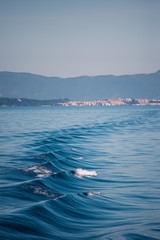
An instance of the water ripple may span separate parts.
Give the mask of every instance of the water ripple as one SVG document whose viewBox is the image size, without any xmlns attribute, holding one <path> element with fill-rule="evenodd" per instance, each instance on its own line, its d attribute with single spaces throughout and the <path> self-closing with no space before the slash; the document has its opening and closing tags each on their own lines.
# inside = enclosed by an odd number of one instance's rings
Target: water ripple
<svg viewBox="0 0 160 240">
<path fill-rule="evenodd" d="M 43 114 L 40 109 L 36 112 L 30 109 L 26 109 L 7 111 L 5 117 L 8 123 L 12 119 L 12 124 L 8 124 L 8 129 L 2 128 L 0 163 L 0 234 L 2 240 L 22 239 L 45 240 L 51 239 L 64 240 L 76 239 L 95 240 L 111 239 L 130 240 L 140 239 L 147 240 L 160 240 L 160 197 L 159 192 L 160 182 L 159 177 L 160 169 L 159 160 L 160 152 L 159 148 L 160 112 L 160 107 L 130 107 L 90 108 L 90 118 L 85 108 L 68 108 L 68 110 L 62 108 L 46 109 L 42 108 Z M 50 120 L 50 125 L 45 124 L 45 130 L 42 117 L 45 112 Z M 23 129 L 15 128 L 14 120 L 18 122 L 20 118 Z M 39 122 L 35 122 L 35 114 L 39 114 Z"/>
</svg>

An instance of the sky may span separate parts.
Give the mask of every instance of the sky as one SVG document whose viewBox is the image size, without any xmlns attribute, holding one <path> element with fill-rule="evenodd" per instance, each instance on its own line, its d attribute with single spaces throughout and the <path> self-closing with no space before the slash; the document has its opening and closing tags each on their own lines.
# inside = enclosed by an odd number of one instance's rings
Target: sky
<svg viewBox="0 0 160 240">
<path fill-rule="evenodd" d="M 0 71 L 27 72 L 48 76 L 71 77 L 86 75 L 92 76 L 97 75 L 105 75 L 112 74 L 116 75 L 140 73 L 148 73 L 155 72 L 160 69 L 160 0 L 26 0 L 0 0 Z"/>
</svg>

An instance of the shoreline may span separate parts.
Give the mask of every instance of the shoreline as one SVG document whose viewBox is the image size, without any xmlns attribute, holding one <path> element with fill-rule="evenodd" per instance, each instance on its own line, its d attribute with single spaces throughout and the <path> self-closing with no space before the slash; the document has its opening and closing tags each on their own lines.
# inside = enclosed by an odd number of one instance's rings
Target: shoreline
<svg viewBox="0 0 160 240">
<path fill-rule="evenodd" d="M 40 106 L 44 107 L 57 106 L 67 107 L 72 106 L 117 106 L 155 106 L 160 105 L 160 99 L 137 99 L 127 98 L 126 99 L 120 98 L 114 98 L 103 100 L 83 101 L 77 101 L 66 99 L 67 98 L 63 99 L 43 100 L 30 99 L 22 98 L 0 98 L 0 107 L 7 107 L 26 106 Z"/>
</svg>

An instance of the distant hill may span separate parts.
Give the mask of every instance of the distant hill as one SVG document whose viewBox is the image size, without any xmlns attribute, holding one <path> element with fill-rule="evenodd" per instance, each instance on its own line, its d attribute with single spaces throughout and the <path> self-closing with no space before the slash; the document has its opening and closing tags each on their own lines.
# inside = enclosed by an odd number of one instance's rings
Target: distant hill
<svg viewBox="0 0 160 240">
<path fill-rule="evenodd" d="M 11 106 L 55 106 L 59 104 L 66 103 L 70 100 L 68 99 L 60 99 L 44 100 L 31 99 L 21 98 L 0 98 L 0 107 Z"/>
<path fill-rule="evenodd" d="M 47 77 L 28 73 L 0 72 L 0 97 L 17 98 L 44 99 L 62 99 L 66 98 L 76 100 L 93 100 L 122 97 L 123 98 L 150 98 L 148 99 L 156 98 L 160 98 L 160 70 L 155 73 L 145 74 L 124 75 L 118 76 L 111 75 L 99 76 L 85 76 L 70 78 Z"/>
</svg>

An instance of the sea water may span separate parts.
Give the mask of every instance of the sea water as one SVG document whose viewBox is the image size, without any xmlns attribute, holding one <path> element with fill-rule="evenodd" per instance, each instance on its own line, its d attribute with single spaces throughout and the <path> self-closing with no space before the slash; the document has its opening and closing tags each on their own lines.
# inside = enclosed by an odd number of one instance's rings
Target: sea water
<svg viewBox="0 0 160 240">
<path fill-rule="evenodd" d="M 0 240 L 10 239 L 23 240 L 40 240 L 55 239 L 59 240 L 82 239 L 142 239 L 147 240 L 160 239 L 160 118 L 160 106 L 114 106 L 110 107 L 12 107 L 0 108 L 0 231 Z"/>
</svg>

